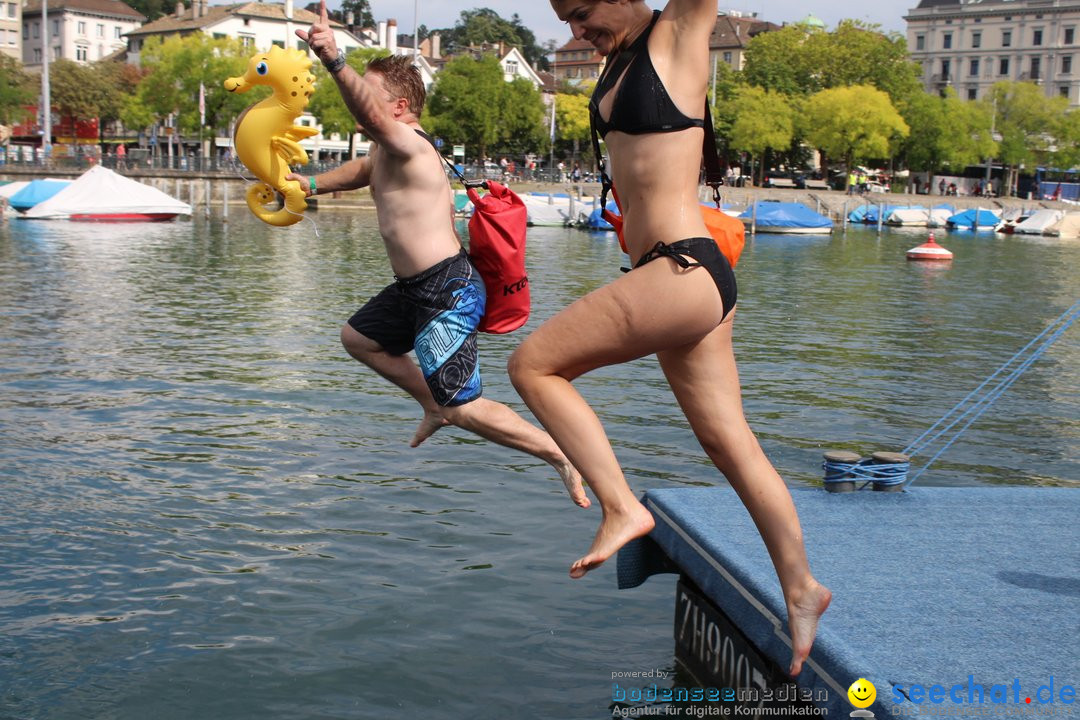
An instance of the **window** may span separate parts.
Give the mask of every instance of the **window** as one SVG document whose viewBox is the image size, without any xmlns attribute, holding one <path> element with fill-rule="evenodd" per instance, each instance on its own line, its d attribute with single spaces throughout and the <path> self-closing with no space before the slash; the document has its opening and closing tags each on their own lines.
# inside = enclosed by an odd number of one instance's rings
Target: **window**
<svg viewBox="0 0 1080 720">
<path fill-rule="evenodd" d="M 973 101 L 977 100 L 977 88 L 969 88 L 967 92 L 967 98 L 969 101 Z"/>
<path fill-rule="evenodd" d="M 18 13 L 18 5 L 13 2 L 8 2 L 8 18 L 16 18 Z"/>
<path fill-rule="evenodd" d="M 283 49 L 285 48 L 284 41 L 280 40 L 272 40 L 272 45 L 276 46 Z"/>
<path fill-rule="evenodd" d="M 1059 86 L 1059 92 L 1060 96 L 1066 98 L 1070 98 L 1070 89 L 1067 85 L 1065 86 Z"/>
<path fill-rule="evenodd" d="M 240 35 L 239 38 L 244 48 L 251 48 L 254 44 L 254 37 L 250 35 Z"/>
<path fill-rule="evenodd" d="M 33 38 L 35 39 L 39 38 L 40 34 L 40 30 L 39 23 L 35 22 L 32 28 Z"/>
<path fill-rule="evenodd" d="M 979 69 L 980 63 L 979 59 L 970 59 L 969 76 L 977 77 L 979 73 Z"/>
<path fill-rule="evenodd" d="M 87 59 L 87 48 L 84 46 L 76 46 L 76 60 L 84 63 Z"/>
<path fill-rule="evenodd" d="M 1011 47 L 1012 34 L 1012 30 L 1003 30 L 1002 33 L 1002 47 Z"/>
<path fill-rule="evenodd" d="M 52 36 L 59 36 L 60 32 L 60 20 L 53 20 L 52 25 Z"/>
<path fill-rule="evenodd" d="M 981 48 L 981 32 L 972 32 L 971 47 L 974 48 Z"/>
<path fill-rule="evenodd" d="M 948 80 L 950 75 L 951 67 L 951 61 L 947 59 L 943 59 L 941 62 L 941 75 L 944 80 Z"/>
<path fill-rule="evenodd" d="M 505 64 L 505 72 L 509 75 L 516 77 L 518 72 L 518 63 L 515 61 L 507 61 Z"/>
<path fill-rule="evenodd" d="M 916 35 L 916 51 L 925 51 L 925 35 Z"/>
<path fill-rule="evenodd" d="M 24 40 L 28 39 L 29 37 L 29 27 L 25 24 L 24 23 L 22 30 L 22 36 Z"/>
<path fill-rule="evenodd" d="M 944 33 L 942 38 L 943 42 L 943 49 L 952 49 L 952 33 Z"/>
<path fill-rule="evenodd" d="M 114 40 L 121 40 L 123 33 L 121 26 L 114 26 Z"/>
<path fill-rule="evenodd" d="M 1031 79 L 1039 79 L 1041 72 L 1041 57 L 1031 57 L 1031 68 L 1030 73 Z"/>
<path fill-rule="evenodd" d="M 104 24 L 96 24 L 96 37 L 101 38 L 105 37 L 105 28 Z"/>
<path fill-rule="evenodd" d="M 1070 55 L 1066 55 L 1062 57 L 1062 63 L 1061 70 L 1062 74 L 1071 74 L 1072 68 L 1072 63 L 1073 57 Z"/>
<path fill-rule="evenodd" d="M 33 51 L 34 59 L 34 63 L 40 64 L 42 61 L 42 50 L 39 48 L 35 48 Z"/>
<path fill-rule="evenodd" d="M 1033 46 L 1041 46 L 1043 43 L 1043 28 L 1033 30 Z"/>
<path fill-rule="evenodd" d="M 1010 67 L 1010 58 L 1000 58 L 999 67 L 999 75 L 1004 76 L 1009 75 Z"/>
<path fill-rule="evenodd" d="M 732 63 L 733 57 L 732 52 L 726 50 L 723 55 L 723 59 L 725 63 L 730 64 Z"/>
<path fill-rule="evenodd" d="M 77 23 L 77 32 L 79 36 L 85 36 L 86 32 L 86 23 L 81 21 Z"/>
<path fill-rule="evenodd" d="M 1064 44 L 1069 45 L 1074 44 L 1075 38 L 1075 28 L 1070 27 L 1064 29 Z"/>
</svg>

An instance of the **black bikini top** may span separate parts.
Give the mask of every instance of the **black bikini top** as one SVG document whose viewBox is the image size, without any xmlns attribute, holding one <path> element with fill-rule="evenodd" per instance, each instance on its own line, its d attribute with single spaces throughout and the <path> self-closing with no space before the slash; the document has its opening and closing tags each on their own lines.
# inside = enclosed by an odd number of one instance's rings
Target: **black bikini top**
<svg viewBox="0 0 1080 720">
<path fill-rule="evenodd" d="M 627 49 L 621 50 L 607 66 L 599 80 L 590 101 L 590 114 L 597 130 L 602 137 L 613 130 L 631 134 L 641 134 L 678 131 L 694 127 L 704 127 L 704 120 L 685 116 L 673 102 L 652 64 L 647 45 L 648 39 L 661 13 L 655 9 L 651 23 Z M 600 101 L 621 78 L 623 78 L 614 98 L 609 120 L 604 122 L 599 111 Z"/>
</svg>

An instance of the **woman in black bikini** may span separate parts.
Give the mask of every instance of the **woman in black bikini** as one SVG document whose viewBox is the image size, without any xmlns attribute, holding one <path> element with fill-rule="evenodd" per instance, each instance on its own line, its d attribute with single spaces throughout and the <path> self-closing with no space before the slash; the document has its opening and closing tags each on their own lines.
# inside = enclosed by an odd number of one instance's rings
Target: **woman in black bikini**
<svg viewBox="0 0 1080 720">
<path fill-rule="evenodd" d="M 613 555 L 624 543 L 651 531 L 654 520 L 629 487 L 598 418 L 570 382 L 588 371 L 655 353 L 676 398 L 703 448 L 741 497 L 760 530 L 778 574 L 787 605 L 793 650 L 790 672 L 797 676 L 814 640 L 818 621 L 832 595 L 811 576 L 797 514 L 787 487 L 765 456 L 744 418 L 732 345 L 736 290 L 732 269 L 709 236 L 698 205 L 698 178 L 702 160 L 703 114 L 709 70 L 708 40 L 717 18 L 717 0 L 670 0 L 662 12 L 653 12 L 640 0 L 550 0 L 559 18 L 569 24 L 575 38 L 588 40 L 609 61 L 591 102 L 593 121 L 606 143 L 623 210 L 625 239 L 634 269 L 569 306 L 531 334 L 510 359 L 510 375 L 518 392 L 587 481 L 603 507 L 603 518 L 589 552 L 571 566 L 571 577 L 581 577 Z M 579 499 L 584 490 L 574 487 L 571 493 Z"/>
</svg>

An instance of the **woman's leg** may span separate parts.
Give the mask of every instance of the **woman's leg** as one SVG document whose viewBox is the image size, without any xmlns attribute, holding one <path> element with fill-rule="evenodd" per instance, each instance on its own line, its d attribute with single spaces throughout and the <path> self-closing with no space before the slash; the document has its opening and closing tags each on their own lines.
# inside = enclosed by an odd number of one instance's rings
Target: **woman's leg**
<svg viewBox="0 0 1080 720">
<path fill-rule="evenodd" d="M 570 382 L 578 376 L 599 367 L 621 363 L 699 339 L 717 325 L 722 309 L 714 282 L 704 269 L 682 269 L 669 259 L 662 258 L 645 265 L 577 301 L 539 327 L 512 355 L 508 368 L 513 384 L 529 407 L 581 473 L 603 507 L 603 519 L 589 551 L 571 566 L 570 576 L 577 578 L 606 560 L 628 541 L 651 531 L 654 520 L 629 488 L 599 419 Z M 690 315 L 680 321 L 673 320 L 672 314 Z M 679 307 L 690 308 L 685 313 L 672 313 Z"/>
<path fill-rule="evenodd" d="M 765 455 L 745 420 L 741 400 L 741 394 L 732 346 L 733 314 L 700 341 L 657 353 L 661 366 L 680 405 L 701 445 L 741 498 L 758 528 L 775 566 L 786 601 L 792 644 L 792 659 L 789 671 L 793 676 L 798 674 L 814 640 L 818 619 L 828 606 L 832 594 L 812 577 L 807 560 L 798 517 L 788 488 Z"/>
</svg>

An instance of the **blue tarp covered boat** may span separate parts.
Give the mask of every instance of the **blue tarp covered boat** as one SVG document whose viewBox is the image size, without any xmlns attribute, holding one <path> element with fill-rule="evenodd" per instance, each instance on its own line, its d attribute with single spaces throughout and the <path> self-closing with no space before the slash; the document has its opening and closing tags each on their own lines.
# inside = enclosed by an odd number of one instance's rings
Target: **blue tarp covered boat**
<svg viewBox="0 0 1080 720">
<path fill-rule="evenodd" d="M 969 230 L 976 229 L 992 231 L 1001 220 L 999 215 L 987 209 L 969 209 L 951 216 L 945 226 L 950 230 Z"/>
<path fill-rule="evenodd" d="M 17 210 L 24 211 L 50 198 L 72 183 L 70 181 L 60 180 L 44 179 L 32 181 L 9 199 L 9 205 Z"/>
<path fill-rule="evenodd" d="M 831 232 L 833 221 L 800 203 L 785 203 L 761 202 L 746 209 L 738 218 L 748 225 L 754 217 L 756 206 L 756 231 L 764 233 L 784 233 L 821 234 Z"/>
<path fill-rule="evenodd" d="M 601 217 L 601 208 L 597 207 L 589 215 L 586 224 L 586 228 L 594 230 L 603 230 L 610 231 L 614 230 L 613 226 Z M 607 205 L 607 210 L 618 216 L 619 212 L 617 205 L 613 201 L 609 201 Z"/>
</svg>

